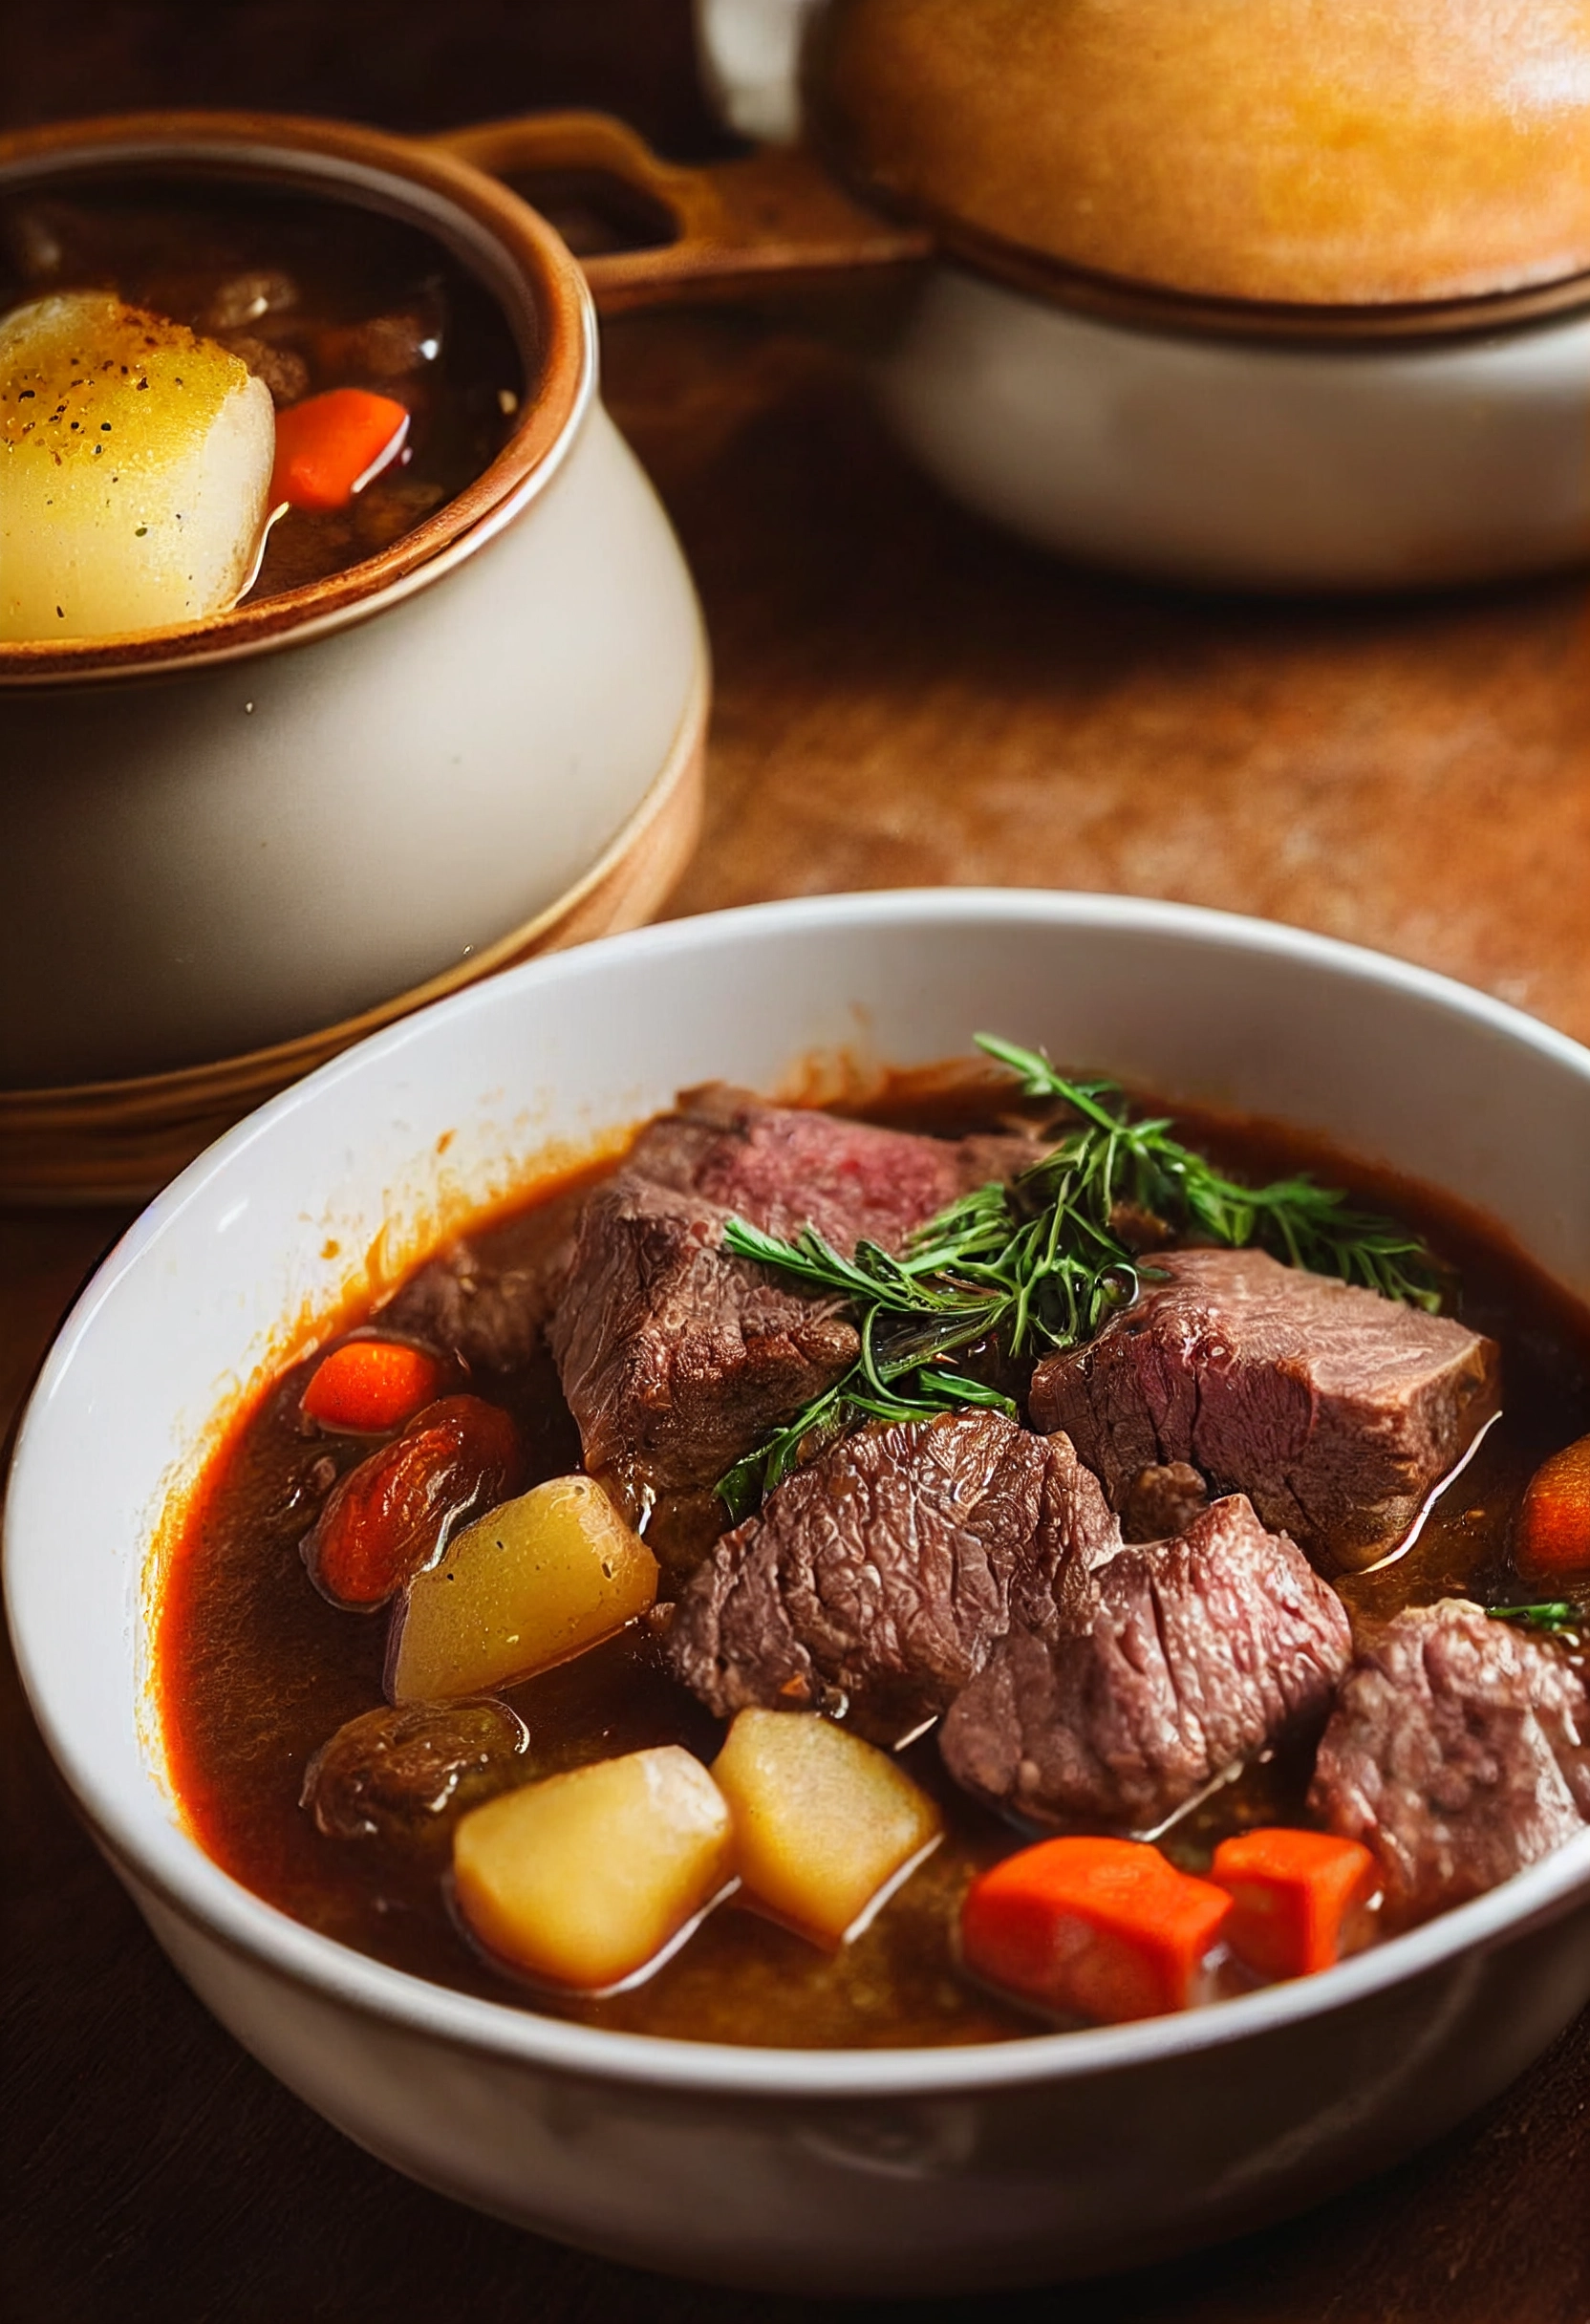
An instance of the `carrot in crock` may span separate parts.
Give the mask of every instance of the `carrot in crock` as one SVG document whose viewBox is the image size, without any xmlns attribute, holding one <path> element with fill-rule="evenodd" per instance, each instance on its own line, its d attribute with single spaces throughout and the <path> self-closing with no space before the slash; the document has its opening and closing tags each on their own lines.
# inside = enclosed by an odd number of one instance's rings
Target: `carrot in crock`
<svg viewBox="0 0 1590 2324">
<path fill-rule="evenodd" d="M 1291 1978 L 1324 1969 L 1366 1942 L 1372 1930 L 1370 1910 L 1380 1879 L 1370 1851 L 1356 1841 L 1310 1830 L 1278 1827 L 1255 1829 L 1221 1841 L 1214 1852 L 1211 1879 L 1230 1893 L 1234 1907 L 1225 1933 L 1234 1952 L 1255 1969 L 1274 1978 Z"/>
<path fill-rule="evenodd" d="M 285 502 L 300 509 L 322 510 L 342 507 L 400 451 L 411 417 L 402 403 L 362 389 L 337 388 L 285 408 L 276 415 L 276 453 L 270 489 L 271 506 Z"/>
<path fill-rule="evenodd" d="M 1042 1842 L 999 1863 L 973 1883 L 961 1908 L 961 1956 L 972 1972 L 1048 2009 L 1109 2024 L 1174 2012 L 1205 1997 L 1208 1958 L 1233 1907 L 1226 1890 L 1179 1871 L 1147 1842 L 1073 1836 Z"/>
<path fill-rule="evenodd" d="M 381 1433 L 398 1427 L 436 1396 L 441 1378 L 441 1364 L 428 1351 L 405 1343 L 371 1338 L 351 1340 L 332 1351 L 317 1366 L 304 1392 L 300 1406 L 306 1415 L 331 1431 L 354 1433 Z"/>
<path fill-rule="evenodd" d="M 1590 1571 L 1590 1436 L 1582 1437 L 1549 1458 L 1535 1474 L 1520 1504 L 1514 1531 L 1514 1558 L 1518 1573 L 1532 1579 L 1551 1579 Z"/>
</svg>

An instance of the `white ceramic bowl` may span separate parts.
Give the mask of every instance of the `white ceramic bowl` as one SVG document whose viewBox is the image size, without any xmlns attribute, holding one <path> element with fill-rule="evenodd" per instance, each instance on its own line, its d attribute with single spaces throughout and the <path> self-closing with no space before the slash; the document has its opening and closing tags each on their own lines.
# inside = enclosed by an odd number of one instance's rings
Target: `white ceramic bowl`
<svg viewBox="0 0 1590 2324">
<path fill-rule="evenodd" d="M 678 1086 L 718 1075 L 770 1087 L 817 1051 L 917 1063 L 958 1052 L 985 1026 L 1177 1095 L 1238 1105 L 1308 1128 L 1480 1205 L 1566 1285 L 1590 1296 L 1590 1053 L 1515 1012 L 1421 971 L 1295 931 L 1160 903 L 1049 893 L 943 892 L 810 900 L 679 922 L 546 959 L 464 993 L 363 1044 L 264 1108 L 197 1161 L 143 1216 L 82 1297 L 45 1369 L 19 1439 L 5 1526 L 8 1602 L 25 1683 L 52 1751 L 100 1843 L 183 1974 L 248 2048 L 332 2121 L 403 2171 L 493 2213 L 631 2262 L 757 2287 L 820 2292 L 947 2292 L 1128 2265 L 1260 2223 L 1390 2163 L 1502 2088 L 1590 1998 L 1590 1833 L 1493 1893 L 1330 1972 L 1199 2012 L 1115 2029 L 953 2050 L 813 2054 L 662 2042 L 567 2025 L 418 1982 L 300 1926 L 232 1882 L 189 1839 L 167 1789 L 147 1684 L 160 1514 L 203 1452 L 212 1418 L 319 1313 L 534 1161 L 662 1107 Z"/>
</svg>

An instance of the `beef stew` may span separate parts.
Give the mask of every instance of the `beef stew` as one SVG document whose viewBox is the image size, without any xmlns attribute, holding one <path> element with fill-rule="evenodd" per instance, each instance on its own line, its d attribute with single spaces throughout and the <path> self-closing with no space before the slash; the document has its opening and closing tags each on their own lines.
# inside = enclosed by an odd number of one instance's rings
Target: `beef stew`
<svg viewBox="0 0 1590 2324">
<path fill-rule="evenodd" d="M 1590 1730 L 1580 1642 L 1590 1555 L 1521 1623 L 1513 1534 L 1539 1465 L 1590 1431 L 1590 1320 L 1457 1207 L 1265 1127 L 1180 1111 L 1176 1133 L 1209 1160 L 1210 1187 L 1294 1186 L 1306 1166 L 1401 1222 L 1335 1212 L 1404 1300 L 1239 1252 L 1264 1297 L 1259 1372 L 1297 1385 L 1331 1336 L 1277 1352 L 1275 1303 L 1343 1302 L 1383 1348 L 1372 1414 L 1321 1392 L 1336 1494 L 1355 1429 L 1369 1525 L 1288 1536 L 1264 1465 L 1297 1478 L 1298 1443 L 1251 1430 L 1240 1476 L 1192 1431 L 1127 1429 L 1124 1467 L 1044 1423 L 1039 1383 L 1048 1366 L 1081 1364 L 1202 1271 L 1234 1285 L 1208 1214 L 1190 1222 L 1149 1179 L 1111 1196 L 1094 1310 L 1064 1273 L 1040 1291 L 1050 1352 L 967 1305 L 925 1355 L 875 1321 L 870 1292 L 907 1280 L 990 1297 L 969 1237 L 1056 1216 L 1054 1155 L 1089 1117 L 1027 1084 L 903 1084 L 863 1123 L 701 1091 L 641 1131 L 619 1166 L 550 1182 L 425 1265 L 360 1331 L 374 1345 L 412 1345 L 513 1430 L 519 1475 L 461 1492 L 393 1596 L 470 1597 L 483 1560 L 506 1663 L 433 1668 L 427 1700 L 383 1711 L 403 1623 L 331 1604 L 304 1570 L 327 1517 L 427 1413 L 393 1414 L 379 1442 L 315 1419 L 318 1349 L 268 1388 L 204 1474 L 168 1578 L 158 1649 L 162 1719 L 179 1796 L 205 1849 L 245 1883 L 329 1935 L 461 1990 L 608 2027 L 698 2039 L 849 2047 L 977 2041 L 1204 2001 L 1313 1969 L 1488 1886 L 1590 1821 Z M 1444 1855 L 1434 1801 L 1493 1672 L 1529 1727 L 1500 1788 L 1467 1763 L 1463 1844 Z M 516 1641 L 550 1590 L 620 1587 L 617 1616 L 550 1662 Z M 622 1905 L 609 1898 L 601 1976 L 572 1974 L 567 1900 L 621 1856 L 637 1867 Z M 593 1531 L 560 1488 L 555 1536 L 537 1499 L 576 1478 L 604 1514 Z M 723 1773 L 734 1840 L 678 1755 Z M 1412 1731 L 1429 1779 L 1394 1784 Z M 1205 1316 L 1197 1362 L 1234 1368 Z M 612 1777 L 554 1791 L 552 1780 L 600 1766 Z M 841 1763 L 805 1738 L 851 1737 Z M 1102 1084 L 1070 1090 L 1109 1116 Z"/>
</svg>

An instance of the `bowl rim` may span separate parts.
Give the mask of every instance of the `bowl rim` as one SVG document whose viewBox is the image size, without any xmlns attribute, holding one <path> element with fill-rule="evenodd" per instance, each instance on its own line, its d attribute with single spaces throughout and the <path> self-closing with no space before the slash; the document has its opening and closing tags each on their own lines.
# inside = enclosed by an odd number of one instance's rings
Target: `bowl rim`
<svg viewBox="0 0 1590 2324">
<path fill-rule="evenodd" d="M 595 398 L 598 368 L 595 312 L 583 274 L 555 229 L 505 184 L 437 145 L 334 119 L 250 112 L 159 111 L 54 122 L 0 136 L 0 190 L 64 178 L 172 168 L 224 183 L 271 184 L 381 212 L 431 235 L 498 302 L 524 365 L 527 389 L 506 441 L 478 477 L 388 548 L 323 579 L 191 623 L 83 639 L 0 641 L 0 688 L 123 681 L 244 659 L 309 641 L 372 616 L 437 581 L 512 522 L 556 475 Z"/>
<path fill-rule="evenodd" d="M 173 1819 L 129 1831 L 97 1799 L 95 1775 L 53 1709 L 54 1682 L 32 1653 L 16 1585 L 24 1509 L 41 1455 L 46 1410 L 64 1385 L 77 1348 L 129 1271 L 146 1265 L 203 1189 L 327 1088 L 517 995 L 577 980 L 592 958 L 644 965 L 670 953 L 730 946 L 760 932 L 1000 924 L 1128 931 L 1217 942 L 1400 992 L 1486 1027 L 1590 1084 L 1590 1049 L 1513 1007 L 1437 973 L 1330 936 L 1203 907 L 1067 891 L 951 889 L 875 892 L 752 905 L 662 924 L 534 961 L 462 992 L 356 1044 L 251 1114 L 201 1155 L 150 1205 L 107 1257 L 69 1314 L 36 1382 L 19 1428 L 4 1506 L 4 1561 L 8 1615 L 23 1685 L 53 1758 L 99 1844 L 127 1880 L 231 1954 L 345 2007 L 462 2050 L 568 2077 L 725 2098 L 806 2099 L 925 2098 L 1073 2080 L 1212 2050 L 1322 2016 L 1514 1940 L 1590 1902 L 1590 1829 L 1489 1892 L 1329 1970 L 1192 2012 L 1123 2025 L 953 2047 L 821 2051 L 719 2044 L 595 2029 L 436 1986 L 311 1930 L 236 1882 Z"/>
</svg>

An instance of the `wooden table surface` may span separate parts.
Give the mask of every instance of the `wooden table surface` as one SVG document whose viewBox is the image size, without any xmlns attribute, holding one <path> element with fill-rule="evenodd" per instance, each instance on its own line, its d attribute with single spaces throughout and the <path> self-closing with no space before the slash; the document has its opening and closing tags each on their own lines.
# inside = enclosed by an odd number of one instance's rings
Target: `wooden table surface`
<svg viewBox="0 0 1590 2324">
<path fill-rule="evenodd" d="M 1590 1041 L 1590 591 L 1581 577 L 1460 597 L 1351 606 L 1195 598 L 1045 562 L 951 508 L 889 444 L 845 355 L 771 320 L 718 314 L 612 326 L 606 350 L 609 401 L 656 479 L 698 572 L 714 642 L 718 686 L 706 841 L 674 905 L 683 913 L 776 895 L 926 882 L 1035 884 L 1163 895 L 1253 912 L 1373 944 L 1467 979 Z M 521 2236 L 411 2186 L 343 2141 L 244 2056 L 183 1989 L 73 1820 L 7 1665 L 0 1687 L 6 1739 L 4 2277 L 16 2324 L 307 2324 L 308 2318 L 698 2324 L 856 2313 L 669 2285 Z M 1064 2314 L 1096 2324 L 1586 2324 L 1590 2308 L 1590 2016 L 1489 2111 L 1410 2163 L 1294 2223 L 1191 2261 L 1064 2293 Z M 689 80 L 682 6 L 644 0 L 509 10 L 473 0 L 433 12 L 243 0 L 225 15 L 174 1 L 103 10 L 100 43 L 67 84 L 48 21 L 20 18 L 7 120 L 159 99 L 315 105 L 419 126 L 544 101 L 614 102 L 681 147 L 706 137 Z M 72 1292 L 122 1222 L 112 1215 L 0 1216 L 0 1429 L 11 1417 Z M 1048 2292 L 923 2311 L 1032 2319 L 1057 2311 Z"/>
</svg>

